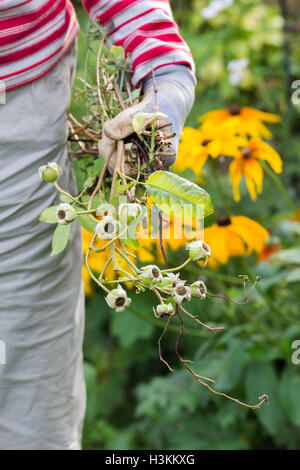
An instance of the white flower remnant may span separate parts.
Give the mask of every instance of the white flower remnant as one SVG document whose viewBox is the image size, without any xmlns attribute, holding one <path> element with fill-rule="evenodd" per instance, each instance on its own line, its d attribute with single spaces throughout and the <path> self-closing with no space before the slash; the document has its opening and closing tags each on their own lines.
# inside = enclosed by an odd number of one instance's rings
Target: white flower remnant
<svg viewBox="0 0 300 470">
<path fill-rule="evenodd" d="M 171 273 L 167 273 L 167 277 L 172 281 L 172 287 L 176 287 L 175 286 L 179 281 L 180 283 L 180 277 L 179 279 L 180 273 L 175 273 L 177 274 Z"/>
<path fill-rule="evenodd" d="M 146 266 L 141 269 L 142 273 L 140 274 L 140 278 L 144 283 L 149 284 L 156 284 L 162 281 L 163 277 L 159 268 L 155 265 L 149 265 L 147 266 Z"/>
<path fill-rule="evenodd" d="M 76 211 L 74 207 L 68 203 L 61 203 L 57 208 L 56 212 L 57 222 L 62 225 L 66 225 L 70 223 L 75 219 L 77 215 Z"/>
<path fill-rule="evenodd" d="M 97 224 L 96 229 L 96 234 L 100 239 L 105 240 L 110 240 L 114 238 L 115 237 L 118 230 L 118 222 L 111 216 L 106 216 Z"/>
<path fill-rule="evenodd" d="M 191 288 L 191 292 L 193 297 L 199 298 L 203 300 L 206 298 L 207 289 L 206 286 L 202 280 L 199 280 L 195 282 L 190 286 Z"/>
<path fill-rule="evenodd" d="M 126 307 L 130 305 L 131 301 L 131 299 L 127 297 L 127 293 L 119 283 L 117 288 L 112 290 L 106 297 L 105 299 L 108 305 L 112 308 L 116 310 L 116 312 L 120 312 L 124 311 Z"/>
<path fill-rule="evenodd" d="M 232 85 L 237 86 L 241 83 L 242 80 L 244 75 L 243 73 L 245 69 L 246 68 L 247 68 L 249 64 L 249 60 L 246 58 L 242 58 L 244 59 L 239 59 L 230 61 L 227 66 L 227 68 L 229 72 L 229 80 Z"/>
<path fill-rule="evenodd" d="M 176 284 L 176 285 L 172 290 L 172 295 L 174 299 L 177 304 L 181 304 L 185 299 L 189 301 L 191 300 L 191 288 L 185 285 L 185 281 L 181 281 Z"/>
<path fill-rule="evenodd" d="M 234 0 L 213 0 L 208 6 L 200 10 L 200 13 L 203 17 L 204 18 L 208 20 L 214 18 L 220 14 L 218 13 L 220 13 L 228 8 L 233 4 Z"/>
</svg>

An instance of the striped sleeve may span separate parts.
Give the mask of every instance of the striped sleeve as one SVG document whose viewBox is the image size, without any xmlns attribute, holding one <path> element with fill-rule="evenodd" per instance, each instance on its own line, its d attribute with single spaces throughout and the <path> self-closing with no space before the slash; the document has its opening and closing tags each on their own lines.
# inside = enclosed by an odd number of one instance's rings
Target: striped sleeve
<svg viewBox="0 0 300 470">
<path fill-rule="evenodd" d="M 132 82 L 135 86 L 154 69 L 171 64 L 186 64 L 194 71 L 194 62 L 189 48 L 179 33 L 178 27 L 173 18 L 169 0 L 81 0 L 92 19 L 97 20 L 105 27 L 112 42 L 123 47 L 129 59 L 133 74 Z"/>
</svg>

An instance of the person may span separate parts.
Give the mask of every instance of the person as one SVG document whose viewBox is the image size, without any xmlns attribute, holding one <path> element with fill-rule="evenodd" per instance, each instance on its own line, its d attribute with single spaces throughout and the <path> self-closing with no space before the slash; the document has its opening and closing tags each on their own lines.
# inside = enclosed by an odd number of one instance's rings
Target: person
<svg viewBox="0 0 300 470">
<path fill-rule="evenodd" d="M 37 169 L 48 162 L 57 162 L 63 170 L 59 185 L 76 194 L 76 186 L 67 145 L 67 113 L 76 64 L 76 38 L 79 29 L 74 8 L 70 0 L 2 0 L 0 4 L 0 80 L 6 91 L 6 99 L 0 107 L 0 339 L 6 350 L 6 364 L 0 364 L 0 449 L 15 450 L 75 450 L 81 448 L 81 437 L 85 408 L 85 390 L 82 362 L 82 343 L 84 327 L 84 299 L 81 274 L 82 263 L 81 232 L 78 223 L 73 224 L 67 249 L 55 257 L 49 257 L 54 226 L 42 223 L 38 221 L 41 211 L 59 201 L 52 185 L 41 181 Z M 143 85 L 145 94 L 141 107 L 149 110 L 155 101 L 151 76 L 154 69 L 157 83 L 160 111 L 168 116 L 177 135 L 173 145 L 175 154 L 182 126 L 193 103 L 195 83 L 193 59 L 188 47 L 180 35 L 168 0 L 81 0 L 91 18 L 102 24 L 113 44 L 122 46 L 129 56 L 133 86 Z M 106 135 L 106 145 L 114 145 L 114 135 Z"/>
</svg>

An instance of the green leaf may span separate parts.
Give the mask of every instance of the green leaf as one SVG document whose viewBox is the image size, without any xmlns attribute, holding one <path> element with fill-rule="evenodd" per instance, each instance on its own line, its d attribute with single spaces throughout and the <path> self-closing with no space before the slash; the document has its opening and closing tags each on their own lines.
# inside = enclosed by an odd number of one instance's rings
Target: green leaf
<svg viewBox="0 0 300 470">
<path fill-rule="evenodd" d="M 51 207 L 44 209 L 41 214 L 39 218 L 39 221 L 52 224 L 55 223 L 57 223 L 56 211 L 58 206 L 51 206 Z"/>
<path fill-rule="evenodd" d="M 246 364 L 249 360 L 249 356 L 246 350 L 247 345 L 244 340 L 234 339 L 230 345 L 230 350 L 229 350 L 225 360 L 222 364 L 222 369 L 220 374 L 217 379 L 216 384 L 216 390 L 228 391 L 232 390 L 241 380 L 242 374 Z"/>
<path fill-rule="evenodd" d="M 285 278 L 285 282 L 290 283 L 295 282 L 299 282 L 300 280 L 300 268 L 296 268 L 289 272 Z"/>
<path fill-rule="evenodd" d="M 137 340 L 141 339 L 145 339 L 149 338 L 153 331 L 154 327 L 138 317 L 133 314 L 129 311 L 114 314 L 113 320 L 111 326 L 111 331 L 113 335 L 118 337 L 122 346 L 124 347 L 128 347 L 134 344 Z"/>
<path fill-rule="evenodd" d="M 94 183 L 92 182 L 94 182 L 92 177 L 99 177 L 105 163 L 105 159 L 103 157 L 99 157 L 94 161 L 92 165 L 90 163 L 87 167 L 86 165 L 86 170 L 88 175 L 91 179 L 88 181 L 86 180 L 84 184 L 85 187 L 88 187 Z"/>
<path fill-rule="evenodd" d="M 64 203 L 73 203 L 73 200 L 71 198 L 64 194 L 60 194 L 60 200 Z"/>
<path fill-rule="evenodd" d="M 252 362 L 246 370 L 245 382 L 247 398 L 249 403 L 254 404 L 258 402 L 259 397 L 266 393 L 269 397 L 269 405 L 263 404 L 260 409 L 256 411 L 256 415 L 259 420 L 265 427 L 272 436 L 279 432 L 284 426 L 284 422 L 286 418 L 281 402 L 279 394 L 279 382 L 273 367 L 271 363 L 263 362 Z"/>
<path fill-rule="evenodd" d="M 127 238 L 124 240 L 127 247 L 133 250 L 138 250 L 144 247 L 139 243 L 140 242 L 136 239 Z"/>
<path fill-rule="evenodd" d="M 208 193 L 203 189 L 197 185 L 173 173 L 162 171 L 157 171 L 150 175 L 150 176 L 146 182 L 146 186 L 153 200 L 160 208 L 163 212 L 170 215 L 172 214 L 179 217 L 185 216 L 185 218 L 197 218 L 201 217 L 201 209 L 204 217 L 205 217 L 213 213 L 213 207 L 211 199 Z M 186 212 L 182 212 L 184 208 Z"/>
<path fill-rule="evenodd" d="M 52 251 L 50 256 L 53 256 L 58 254 L 64 250 L 67 244 L 70 232 L 71 227 L 71 223 L 67 225 L 57 225 L 57 226 L 54 232 L 52 242 Z"/>
<path fill-rule="evenodd" d="M 77 216 L 77 219 L 80 225 L 85 229 L 94 235 L 97 223 L 97 222 L 92 220 L 88 215 L 89 214 L 83 214 L 85 215 L 81 215 Z"/>
<path fill-rule="evenodd" d="M 247 350 L 248 354 L 255 360 L 262 362 L 266 362 L 271 361 L 275 359 L 280 358 L 281 354 L 281 352 L 279 348 L 275 346 L 273 346 L 268 343 L 259 342 L 259 343 L 252 344 Z"/>
<path fill-rule="evenodd" d="M 287 264 L 287 263 L 296 264 L 300 264 L 300 248 L 288 248 L 290 249 L 281 250 L 276 253 L 272 256 L 272 261 L 276 261 Z"/>
<path fill-rule="evenodd" d="M 280 392 L 281 398 L 283 405 L 287 412 L 292 423 L 297 426 L 300 426 L 300 376 L 299 372 L 290 368 L 286 368 L 283 373 L 280 388 Z"/>
</svg>

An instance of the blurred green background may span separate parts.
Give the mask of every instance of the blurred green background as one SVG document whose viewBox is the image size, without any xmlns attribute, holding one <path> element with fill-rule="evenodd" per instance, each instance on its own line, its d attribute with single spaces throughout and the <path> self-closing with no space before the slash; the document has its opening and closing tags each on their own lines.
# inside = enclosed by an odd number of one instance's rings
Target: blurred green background
<svg viewBox="0 0 300 470">
<path fill-rule="evenodd" d="M 263 192 L 255 203 L 250 200 L 245 187 L 242 188 L 242 202 L 232 204 L 234 214 L 253 218 L 269 230 L 274 241 L 281 246 L 275 262 L 259 261 L 255 256 L 233 259 L 217 272 L 204 269 L 201 273 L 211 291 L 236 297 L 242 295 L 241 284 L 236 274 L 262 275 L 263 279 L 255 291 L 251 304 L 243 307 L 211 298 L 196 307 L 203 321 L 216 322 L 226 326 L 224 333 L 213 336 L 187 321 L 181 355 L 194 360 L 194 367 L 202 375 L 215 377 L 217 389 L 254 403 L 260 394 L 269 393 L 271 403 L 254 412 L 219 397 L 215 397 L 197 383 L 176 361 L 174 347 L 178 333 L 178 326 L 174 325 L 163 342 L 164 354 L 175 369 L 172 375 L 158 359 L 157 342 L 164 325 L 152 315 L 152 302 L 130 293 L 135 299 L 123 314 L 117 315 L 111 311 L 100 294 L 87 299 L 86 325 L 84 351 L 87 392 L 87 406 L 83 446 L 89 449 L 300 449 L 300 366 L 292 363 L 292 342 L 300 338 L 299 302 L 300 298 L 300 222 L 290 219 L 286 201 L 272 180 L 265 175 Z M 200 11 L 210 2 L 198 0 L 172 0 L 171 4 L 182 34 L 189 45 L 195 59 L 198 82 L 196 100 L 187 124 L 196 128 L 198 116 L 206 112 L 235 103 L 282 115 L 282 123 L 274 127 L 274 145 L 284 161 L 284 170 L 280 177 L 291 200 L 299 208 L 300 180 L 300 105 L 293 105 L 291 82 L 300 78 L 300 5 L 293 1 L 282 2 L 251 0 L 236 0 L 213 19 L 204 19 Z M 87 31 L 88 17 L 80 2 L 74 2 L 81 27 L 79 42 L 78 75 L 83 75 L 87 53 Z M 196 177 L 190 168 L 184 175 L 206 187 L 217 209 L 222 209 L 222 198 L 212 180 L 209 168 L 205 168 L 200 177 Z M 232 59 L 248 58 L 249 62 L 240 84 L 236 87 L 230 83 L 227 65 Z M 226 194 L 232 199 L 226 168 L 219 167 L 220 181 Z M 185 271 L 184 279 L 194 279 L 200 268 L 193 267 Z M 184 250 L 168 254 L 176 262 L 184 259 Z M 281 5 L 288 6 L 288 17 L 283 19 Z M 81 109 L 78 103 L 73 111 L 80 115 Z"/>
</svg>

